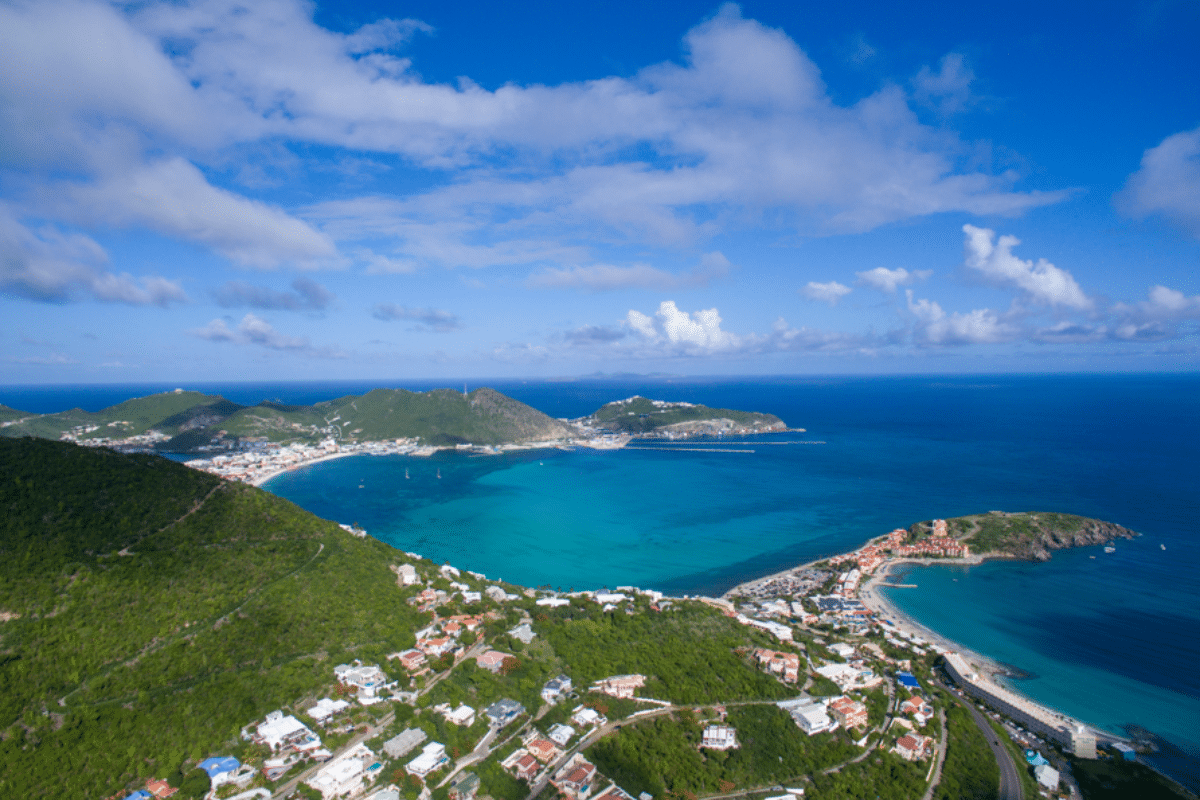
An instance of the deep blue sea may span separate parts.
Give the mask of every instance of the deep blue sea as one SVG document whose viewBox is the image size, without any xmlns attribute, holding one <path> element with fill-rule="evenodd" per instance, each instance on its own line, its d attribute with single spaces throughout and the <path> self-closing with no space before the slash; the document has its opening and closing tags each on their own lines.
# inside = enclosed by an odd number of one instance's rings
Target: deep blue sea
<svg viewBox="0 0 1200 800">
<path fill-rule="evenodd" d="M 907 578 L 919 588 L 891 590 L 891 598 L 913 617 L 963 644 L 1030 674 L 1014 687 L 1071 715 L 1117 731 L 1134 724 L 1162 736 L 1164 748 L 1156 763 L 1196 788 L 1200 779 L 1200 375 L 1007 376 L 487 382 L 492 386 L 555 417 L 576 417 L 631 394 L 773 413 L 807 432 L 772 435 L 727 448 L 754 452 L 541 451 L 494 457 L 355 457 L 320 464 L 276 478 L 266 488 L 322 516 L 360 525 L 399 548 L 521 584 L 581 589 L 632 584 L 679 593 L 719 593 L 740 581 L 859 546 L 865 539 L 916 521 L 999 509 L 1064 511 L 1117 522 L 1144 534 L 1107 555 L 1098 547 L 1059 552 L 1046 564 L 994 562 L 969 569 L 936 567 L 914 570 Z M 0 403 L 38 413 L 78 406 L 94 410 L 137 395 L 175 386 L 0 388 Z M 187 386 L 246 403 L 269 399 L 303 403 L 369 390 L 380 382 Z M 437 384 L 404 382 L 393 385 L 420 390 Z"/>
</svg>

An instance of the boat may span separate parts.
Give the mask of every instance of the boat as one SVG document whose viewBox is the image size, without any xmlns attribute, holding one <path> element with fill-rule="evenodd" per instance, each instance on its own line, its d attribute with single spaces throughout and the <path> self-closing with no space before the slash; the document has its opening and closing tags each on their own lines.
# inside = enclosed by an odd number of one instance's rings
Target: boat
<svg viewBox="0 0 1200 800">
<path fill-rule="evenodd" d="M 1104 547 L 1104 552 L 1107 553 L 1111 553 L 1115 552 L 1116 548 L 1113 546 L 1109 545 Z"/>
<path fill-rule="evenodd" d="M 1160 544 L 1160 549 L 1165 551 L 1166 549 L 1165 544 Z"/>
<path fill-rule="evenodd" d="M 438 468 L 437 473 L 436 475 L 437 479 L 441 479 L 440 468 Z"/>
<path fill-rule="evenodd" d="M 406 467 L 405 474 L 405 480 L 410 479 L 409 471 Z"/>
</svg>

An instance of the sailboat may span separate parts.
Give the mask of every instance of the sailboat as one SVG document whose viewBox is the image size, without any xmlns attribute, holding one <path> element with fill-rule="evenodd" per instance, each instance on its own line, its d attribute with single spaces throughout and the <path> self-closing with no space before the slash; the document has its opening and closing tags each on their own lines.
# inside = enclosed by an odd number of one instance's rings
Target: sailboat
<svg viewBox="0 0 1200 800">
<path fill-rule="evenodd" d="M 405 473 L 405 480 L 410 479 L 409 471 L 408 468 L 406 468 Z"/>
<path fill-rule="evenodd" d="M 438 468 L 437 473 L 436 475 L 437 479 L 441 479 L 440 468 Z"/>
</svg>

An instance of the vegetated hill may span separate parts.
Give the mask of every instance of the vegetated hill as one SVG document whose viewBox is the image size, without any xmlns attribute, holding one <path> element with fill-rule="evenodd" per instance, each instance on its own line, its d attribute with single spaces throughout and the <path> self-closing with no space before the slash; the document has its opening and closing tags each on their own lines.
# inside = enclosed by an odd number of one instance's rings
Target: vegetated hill
<svg viewBox="0 0 1200 800">
<path fill-rule="evenodd" d="M 628 399 L 609 403 L 599 409 L 588 419 L 593 425 L 631 434 L 649 433 L 674 426 L 684 427 L 686 423 L 701 422 L 713 420 L 729 420 L 738 425 L 764 431 L 773 430 L 785 430 L 786 426 L 780 418 L 771 414 L 711 408 L 706 406 L 687 403 L 671 403 L 635 396 Z"/>
<path fill-rule="evenodd" d="M 980 554 L 990 553 L 1046 562 L 1052 557 L 1050 551 L 1072 547 L 1104 544 L 1119 538 L 1135 538 L 1138 534 L 1117 524 L 1070 514 L 1047 512 L 1027 512 L 1013 513 L 994 511 L 987 513 L 947 519 L 947 527 L 949 534 L 969 544 L 974 552 Z M 933 523 L 925 522 L 912 527 L 911 532 L 929 533 Z"/>
<path fill-rule="evenodd" d="M 0 422 L 8 422 L 14 420 L 21 419 L 31 415 L 26 412 L 23 412 L 0 404 Z"/>
<path fill-rule="evenodd" d="M 271 441 L 315 440 L 333 436 L 345 440 L 365 441 L 400 438 L 419 438 L 427 444 L 448 445 L 460 443 L 495 444 L 564 438 L 576 433 L 572 427 L 486 387 L 465 395 L 450 388 L 417 393 L 399 389 L 376 389 L 362 396 L 348 396 L 308 406 L 287 405 L 266 401 L 247 408 L 222 398 L 184 390 L 133 399 L 95 413 L 79 409 L 48 415 L 29 415 L 9 409 L 16 423 L 0 428 L 0 435 L 12 437 L 29 436 L 53 439 L 74 428 L 96 426 L 96 430 L 80 434 L 79 438 L 123 438 L 155 429 L 173 438 L 157 446 L 165 452 L 191 452 L 223 430 L 233 437 L 265 437 Z M 0 423 L 7 417 L 0 412 Z"/>
<path fill-rule="evenodd" d="M 440 445 L 463 443 L 488 444 L 547 440 L 568 437 L 576 433 L 572 427 L 490 388 L 480 388 L 465 396 L 456 390 L 441 389 L 424 392 L 412 392 L 400 389 L 376 389 L 360 397 L 349 397 L 318 404 L 316 408 L 342 428 L 342 438 L 370 440 L 417 436 L 425 443 Z"/>
<path fill-rule="evenodd" d="M 0 797 L 102 797 L 124 789 L 134 780 L 168 775 L 186 760 L 204 756 L 234 739 L 239 727 L 328 683 L 332 665 L 356 656 L 382 664 L 384 654 L 412 645 L 417 613 L 400 600 L 390 565 L 404 559 L 401 553 L 373 539 L 358 539 L 281 499 L 250 487 L 224 481 L 155 456 L 127 455 L 65 443 L 26 438 L 0 440 L 0 756 Z"/>
<path fill-rule="evenodd" d="M 173 434 L 187 419 L 186 414 L 195 407 L 223 408 L 223 404 L 234 405 L 222 398 L 191 391 L 173 391 L 125 401 L 97 412 L 88 412 L 78 408 L 54 414 L 38 415 L 25 415 L 25 420 L 0 429 L 0 435 L 12 437 L 31 436 L 57 439 L 63 432 L 79 426 L 97 426 L 96 430 L 82 434 L 80 438 L 120 438 L 144 433 L 154 427 Z M 179 419 L 174 428 L 166 420 Z"/>
</svg>

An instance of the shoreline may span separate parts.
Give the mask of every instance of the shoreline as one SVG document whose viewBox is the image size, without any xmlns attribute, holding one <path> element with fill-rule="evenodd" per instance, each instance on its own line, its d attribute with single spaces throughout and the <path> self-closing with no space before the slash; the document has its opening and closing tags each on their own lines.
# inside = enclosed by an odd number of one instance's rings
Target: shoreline
<svg viewBox="0 0 1200 800">
<path fill-rule="evenodd" d="M 976 566 L 992 560 L 1012 561 L 1018 559 L 1003 554 L 985 553 L 962 558 L 925 558 L 905 557 L 890 559 L 869 576 L 858 588 L 856 597 L 881 620 L 887 619 L 893 627 L 907 634 L 922 637 L 940 651 L 952 651 L 958 653 L 992 681 L 1017 694 L 1030 703 L 1066 718 L 1090 731 L 1098 740 L 1132 742 L 1128 735 L 1118 734 L 1080 719 L 1032 698 L 1010 683 L 1010 668 L 1001 662 L 953 640 L 916 620 L 893 603 L 880 589 L 890 577 L 893 569 L 906 565 L 931 566 Z M 738 584 L 723 594 L 721 599 L 729 599 L 730 595 L 741 594 L 773 581 L 838 557 L 834 555 L 795 565 L 783 570 Z M 865 541 L 863 547 L 876 541 L 878 537 Z"/>
</svg>

